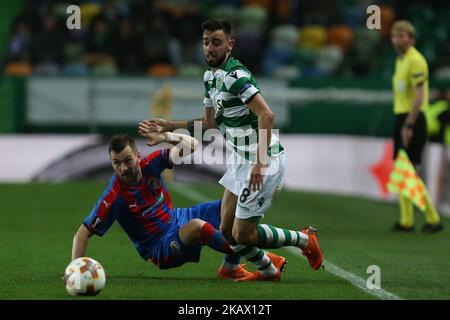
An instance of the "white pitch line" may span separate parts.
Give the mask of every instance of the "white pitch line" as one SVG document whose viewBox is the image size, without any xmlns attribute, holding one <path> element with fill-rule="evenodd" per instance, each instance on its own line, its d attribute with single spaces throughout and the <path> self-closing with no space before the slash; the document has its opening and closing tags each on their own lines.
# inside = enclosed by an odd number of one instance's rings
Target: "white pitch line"
<svg viewBox="0 0 450 320">
<path fill-rule="evenodd" d="M 340 278 L 349 282 L 356 287 L 362 290 L 371 295 L 383 300 L 404 300 L 396 295 L 381 288 L 379 289 L 368 289 L 366 280 L 352 273 L 347 271 L 328 261 L 324 258 L 322 265 L 326 271 Z M 299 248 L 291 247 L 286 247 L 282 249 L 287 250 L 296 255 L 304 258 L 301 254 Z"/>
<path fill-rule="evenodd" d="M 177 183 L 172 183 L 174 182 L 170 183 L 170 189 L 171 189 L 180 194 L 196 202 L 208 202 L 214 200 L 210 198 L 203 195 L 198 192 L 191 189 L 189 185 L 184 185 Z"/>
<path fill-rule="evenodd" d="M 383 289 L 371 289 L 367 288 L 366 280 L 352 273 L 347 271 L 328 261 L 324 259 L 323 264 L 324 270 L 344 280 L 349 282 L 356 287 L 373 296 L 380 299 L 385 300 L 404 300 L 396 295 Z M 186 185 L 184 186 L 175 182 L 170 184 L 171 189 L 178 193 L 191 199 L 196 202 L 207 202 L 213 200 L 213 199 L 207 197 L 190 188 Z M 294 247 L 286 247 L 282 249 L 287 250 L 296 255 L 300 257 L 304 258 L 298 249 Z"/>
</svg>

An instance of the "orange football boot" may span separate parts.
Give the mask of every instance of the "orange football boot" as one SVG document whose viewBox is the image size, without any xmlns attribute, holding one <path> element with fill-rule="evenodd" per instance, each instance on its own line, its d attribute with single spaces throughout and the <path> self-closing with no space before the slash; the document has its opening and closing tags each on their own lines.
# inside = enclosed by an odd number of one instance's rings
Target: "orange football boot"
<svg viewBox="0 0 450 320">
<path fill-rule="evenodd" d="M 232 270 L 224 268 L 222 264 L 218 271 L 217 276 L 218 278 L 223 279 L 237 279 L 249 276 L 253 274 L 245 269 L 246 265 L 247 264 L 241 264 L 240 263 L 239 268 Z"/>
<path fill-rule="evenodd" d="M 259 270 L 256 270 L 255 272 L 248 276 L 236 279 L 234 280 L 237 282 L 241 282 L 260 281 L 268 281 L 279 282 L 281 277 L 281 273 L 278 269 L 276 274 L 271 276 L 266 276 L 262 274 Z"/>
<path fill-rule="evenodd" d="M 323 254 L 318 244 L 316 233 L 316 229 L 310 226 L 310 227 L 301 230 L 301 232 L 307 235 L 309 240 L 308 248 L 302 248 L 302 253 L 307 259 L 309 263 L 313 270 L 317 270 L 321 267 L 323 260 Z"/>
<path fill-rule="evenodd" d="M 285 257 L 276 255 L 276 254 L 266 251 L 266 253 L 269 258 L 276 268 L 281 272 L 283 272 L 288 261 L 287 261 Z"/>
<path fill-rule="evenodd" d="M 237 282 L 260 281 L 268 281 L 279 282 L 281 277 L 281 272 L 283 272 L 287 261 L 285 257 L 276 255 L 276 254 L 270 252 L 266 252 L 266 253 L 268 257 L 276 268 L 278 272 L 274 275 L 270 276 L 266 276 L 264 275 L 258 270 L 251 274 L 251 275 L 241 278 L 234 280 Z"/>
</svg>

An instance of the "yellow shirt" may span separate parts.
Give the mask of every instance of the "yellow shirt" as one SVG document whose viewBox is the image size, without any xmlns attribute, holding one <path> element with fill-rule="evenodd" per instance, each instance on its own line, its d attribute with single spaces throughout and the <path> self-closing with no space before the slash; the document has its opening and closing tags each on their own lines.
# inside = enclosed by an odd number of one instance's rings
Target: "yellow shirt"
<svg viewBox="0 0 450 320">
<path fill-rule="evenodd" d="M 413 102 L 415 97 L 415 87 L 422 82 L 424 86 L 423 100 L 420 109 L 425 112 L 428 108 L 429 91 L 428 66 L 426 61 L 422 54 L 415 48 L 411 46 L 403 56 L 399 56 L 396 60 L 395 71 L 392 80 L 394 100 L 394 114 L 408 113 L 411 111 Z"/>
</svg>

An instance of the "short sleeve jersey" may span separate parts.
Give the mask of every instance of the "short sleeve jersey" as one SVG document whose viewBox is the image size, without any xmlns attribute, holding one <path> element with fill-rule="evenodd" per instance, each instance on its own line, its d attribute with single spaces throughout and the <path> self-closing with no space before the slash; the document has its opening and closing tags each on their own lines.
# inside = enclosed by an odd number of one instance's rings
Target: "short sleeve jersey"
<svg viewBox="0 0 450 320">
<path fill-rule="evenodd" d="M 215 120 L 220 130 L 235 152 L 247 159 L 256 154 L 258 141 L 258 118 L 246 105 L 260 90 L 255 78 L 247 68 L 238 60 L 232 57 L 230 57 L 219 69 L 214 72 L 210 69 L 204 73 L 204 82 L 205 90 L 204 103 L 205 107 L 213 107 L 215 110 Z M 277 155 L 283 151 L 283 147 L 280 145 L 278 137 L 272 134 L 270 147 L 268 151 L 268 155 Z"/>
<path fill-rule="evenodd" d="M 167 168 L 172 168 L 169 158 L 169 149 L 164 149 L 152 153 L 140 161 L 140 165 L 143 176 L 140 184 L 136 186 L 129 186 L 124 183 L 119 176 L 113 175 L 108 186 L 90 213 L 83 222 L 84 226 L 93 233 L 102 236 L 108 231 L 113 223 L 117 220 L 134 244 L 138 252 L 142 254 L 143 249 L 150 246 L 170 228 L 171 219 L 172 202 L 161 176 L 162 171 Z"/>
<path fill-rule="evenodd" d="M 427 63 L 423 55 L 415 48 L 411 46 L 404 55 L 399 57 L 396 59 L 395 70 L 392 80 L 394 100 L 394 114 L 410 113 L 415 97 L 415 87 L 420 84 L 423 84 L 424 88 L 424 94 L 422 103 L 420 107 L 422 111 L 427 111 L 429 104 L 429 90 L 428 67 Z"/>
</svg>

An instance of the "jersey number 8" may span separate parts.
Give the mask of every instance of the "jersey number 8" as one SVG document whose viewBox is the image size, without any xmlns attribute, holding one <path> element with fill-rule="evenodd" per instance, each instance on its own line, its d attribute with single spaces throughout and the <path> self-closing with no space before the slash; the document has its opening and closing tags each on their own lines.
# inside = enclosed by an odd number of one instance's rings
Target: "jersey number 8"
<svg viewBox="0 0 450 320">
<path fill-rule="evenodd" d="M 240 196 L 239 200 L 242 204 L 243 203 L 247 200 L 247 198 L 250 194 L 250 189 L 248 188 L 244 188 Z"/>
</svg>

